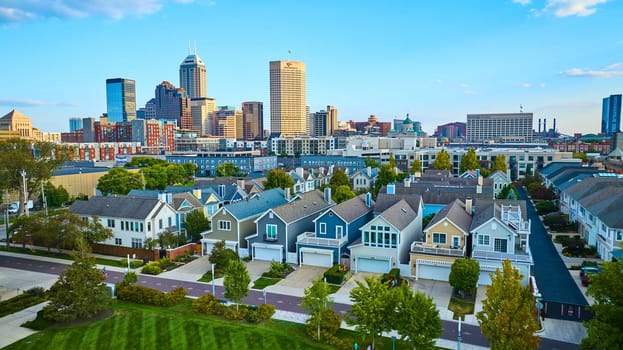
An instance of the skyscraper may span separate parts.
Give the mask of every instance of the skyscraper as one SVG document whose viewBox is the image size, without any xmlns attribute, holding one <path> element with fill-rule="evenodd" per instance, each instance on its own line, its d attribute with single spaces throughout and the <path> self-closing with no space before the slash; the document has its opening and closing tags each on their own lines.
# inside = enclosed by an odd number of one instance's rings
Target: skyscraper
<svg viewBox="0 0 623 350">
<path fill-rule="evenodd" d="M 156 87 L 155 96 L 156 118 L 159 119 L 165 119 L 176 120 L 178 127 L 187 130 L 193 129 L 193 123 L 191 111 L 191 100 L 186 95 L 185 90 L 181 88 L 177 88 L 167 81 L 164 81 Z"/>
<path fill-rule="evenodd" d="M 214 112 L 215 128 L 215 135 L 218 136 L 228 138 L 243 139 L 243 112 L 234 108 L 233 106 L 219 106 L 219 110 Z"/>
<path fill-rule="evenodd" d="M 308 134 L 309 126 L 309 121 L 306 110 L 306 72 L 305 64 L 301 62 L 285 61 L 271 61 L 269 65 L 270 67 L 270 93 L 271 133 L 279 133 L 283 136 L 296 136 Z"/>
<path fill-rule="evenodd" d="M 244 139 L 248 140 L 252 140 L 258 138 L 263 139 L 263 102 L 242 102 L 243 120 L 243 133 Z"/>
<path fill-rule="evenodd" d="M 126 122 L 136 119 L 136 96 L 135 81 L 130 79 L 118 78 L 106 79 L 107 112 L 109 122 Z"/>
<path fill-rule="evenodd" d="M 180 87 L 183 88 L 191 99 L 197 98 L 208 97 L 207 90 L 207 73 L 205 65 L 196 52 L 193 54 L 189 54 L 180 65 L 179 73 L 180 77 Z"/>
<path fill-rule="evenodd" d="M 82 129 L 82 118 L 76 117 L 74 117 L 69 119 L 69 126 L 70 132 L 74 132 Z"/>
<path fill-rule="evenodd" d="M 614 133 L 620 132 L 621 116 L 622 94 L 612 95 L 603 99 L 602 109 L 602 113 L 601 132 L 607 135 Z"/>
</svg>

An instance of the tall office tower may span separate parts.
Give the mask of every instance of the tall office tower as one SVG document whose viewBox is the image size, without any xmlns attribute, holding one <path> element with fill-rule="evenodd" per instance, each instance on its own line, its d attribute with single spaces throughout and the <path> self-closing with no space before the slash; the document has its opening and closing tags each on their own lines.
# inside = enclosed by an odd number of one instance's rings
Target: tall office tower
<svg viewBox="0 0 623 350">
<path fill-rule="evenodd" d="M 153 98 L 146 103 L 144 108 L 140 108 L 137 112 L 137 118 L 142 119 L 156 119 L 156 114 L 155 99 Z"/>
<path fill-rule="evenodd" d="M 306 110 L 306 85 L 305 64 L 301 62 L 283 61 L 271 61 L 269 65 L 270 69 L 270 93 L 271 133 L 279 133 L 283 136 L 296 136 L 308 134 L 309 126 L 309 122 Z"/>
<path fill-rule="evenodd" d="M 607 135 L 614 133 L 620 132 L 621 116 L 622 95 L 621 94 L 617 95 L 611 95 L 603 99 L 602 111 L 601 132 Z"/>
<path fill-rule="evenodd" d="M 232 106 L 220 106 L 218 111 L 215 112 L 215 135 L 221 137 L 228 138 L 243 139 L 243 113 L 241 110 L 237 110 Z"/>
<path fill-rule="evenodd" d="M 69 126 L 70 132 L 74 132 L 83 128 L 82 125 L 82 118 L 76 117 L 69 119 Z"/>
<path fill-rule="evenodd" d="M 243 136 L 245 140 L 262 139 L 264 134 L 263 123 L 263 103 L 255 101 L 253 102 L 242 102 L 243 122 Z"/>
<path fill-rule="evenodd" d="M 203 135 L 214 135 L 214 112 L 217 110 L 215 98 L 201 97 L 191 99 L 191 112 L 193 123 L 193 130 Z"/>
<path fill-rule="evenodd" d="M 314 137 L 327 136 L 331 136 L 329 116 L 329 112 L 324 110 L 320 110 L 320 111 L 310 114 L 311 118 L 310 117 L 311 124 L 310 131 L 310 135 Z"/>
<path fill-rule="evenodd" d="M 95 142 L 95 138 L 94 127 L 96 121 L 94 117 L 90 117 L 88 118 L 83 118 L 82 122 L 83 130 L 83 141 L 86 142 Z"/>
<path fill-rule="evenodd" d="M 205 65 L 196 52 L 193 54 L 189 54 L 180 65 L 179 73 L 180 77 L 180 87 L 183 88 L 191 99 L 204 97 L 208 97 L 207 90 L 207 73 Z"/>
<path fill-rule="evenodd" d="M 533 141 L 533 113 L 505 113 L 503 114 L 467 114 L 467 120 L 466 133 L 468 142 L 485 142 L 493 140 L 500 140 L 503 142 L 523 142 L 528 143 Z"/>
<path fill-rule="evenodd" d="M 130 79 L 116 78 L 106 80 L 107 112 L 109 122 L 126 122 L 136 119 L 136 96 L 135 81 Z"/>
<path fill-rule="evenodd" d="M 326 110 L 328 114 L 328 128 L 329 132 L 328 136 L 332 135 L 333 133 L 337 131 L 338 127 L 338 111 L 336 107 L 334 106 L 328 105 Z"/>
<path fill-rule="evenodd" d="M 193 128 L 192 122 L 191 101 L 187 96 L 184 89 L 178 88 L 166 81 L 164 81 L 156 87 L 155 94 L 155 98 L 156 118 L 162 120 L 162 119 L 175 120 L 179 128 L 190 130 Z"/>
</svg>

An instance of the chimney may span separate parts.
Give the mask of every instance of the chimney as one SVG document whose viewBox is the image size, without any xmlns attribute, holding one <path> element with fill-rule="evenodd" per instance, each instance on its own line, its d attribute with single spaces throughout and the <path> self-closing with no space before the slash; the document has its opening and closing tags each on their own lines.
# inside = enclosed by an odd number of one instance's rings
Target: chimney
<svg viewBox="0 0 623 350">
<path fill-rule="evenodd" d="M 466 212 L 470 215 L 472 215 L 472 199 L 471 197 L 467 197 L 465 201 L 465 208 Z"/>
<path fill-rule="evenodd" d="M 366 172 L 367 176 L 371 178 L 372 173 L 372 169 L 369 165 L 367 168 L 366 166 Z"/>
<path fill-rule="evenodd" d="M 291 193 L 290 192 L 290 188 L 288 187 L 284 189 L 284 194 L 285 200 L 289 202 L 290 200 Z"/>
<path fill-rule="evenodd" d="M 368 208 L 371 208 L 372 204 L 372 197 L 371 193 L 367 192 L 365 195 L 365 203 Z"/>
<path fill-rule="evenodd" d="M 225 196 L 225 189 L 226 189 L 224 184 L 219 184 L 218 187 L 218 193 L 221 198 L 224 198 Z"/>
<path fill-rule="evenodd" d="M 541 132 L 541 118 L 539 118 L 538 121 L 538 133 L 540 136 Z"/>
<path fill-rule="evenodd" d="M 158 197 L 159 201 L 164 202 L 166 203 L 167 201 L 167 194 L 162 192 L 160 192 L 159 194 L 158 192 Z"/>
<path fill-rule="evenodd" d="M 403 181 L 403 184 L 405 188 L 409 188 L 411 183 L 411 181 L 410 177 L 405 177 Z"/>
<path fill-rule="evenodd" d="M 245 182 L 244 179 L 237 179 L 237 185 L 240 189 L 244 190 L 245 186 Z"/>
<path fill-rule="evenodd" d="M 165 193 L 166 197 L 166 203 L 171 204 L 172 204 L 172 193 Z"/>
<path fill-rule="evenodd" d="M 301 167 L 297 167 L 295 170 L 297 175 L 302 179 L 304 178 L 303 168 Z"/>
<path fill-rule="evenodd" d="M 331 189 L 330 187 L 326 187 L 324 190 L 324 198 L 325 202 L 331 204 L 332 202 Z"/>
</svg>

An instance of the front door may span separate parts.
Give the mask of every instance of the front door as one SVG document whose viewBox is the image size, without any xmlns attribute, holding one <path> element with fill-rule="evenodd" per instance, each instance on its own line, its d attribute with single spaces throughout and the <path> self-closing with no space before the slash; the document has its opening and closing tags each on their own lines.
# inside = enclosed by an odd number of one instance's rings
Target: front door
<svg viewBox="0 0 623 350">
<path fill-rule="evenodd" d="M 507 240 L 505 239 L 494 238 L 494 251 L 499 252 L 506 253 L 507 251 Z"/>
</svg>

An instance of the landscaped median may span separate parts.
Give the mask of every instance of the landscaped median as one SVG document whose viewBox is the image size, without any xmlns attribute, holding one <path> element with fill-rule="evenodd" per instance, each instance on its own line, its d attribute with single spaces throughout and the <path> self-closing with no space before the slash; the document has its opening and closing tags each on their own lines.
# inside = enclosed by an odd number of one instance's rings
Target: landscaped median
<svg viewBox="0 0 623 350">
<path fill-rule="evenodd" d="M 257 279 L 251 289 L 258 289 L 260 290 L 277 283 L 284 278 L 295 269 L 292 266 L 286 263 L 279 263 L 272 260 L 270 268 L 268 272 L 264 272 L 261 277 Z"/>
</svg>

